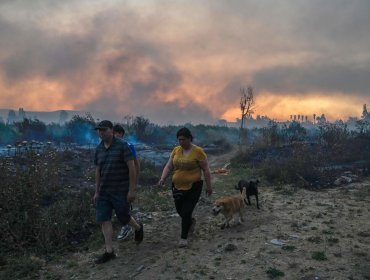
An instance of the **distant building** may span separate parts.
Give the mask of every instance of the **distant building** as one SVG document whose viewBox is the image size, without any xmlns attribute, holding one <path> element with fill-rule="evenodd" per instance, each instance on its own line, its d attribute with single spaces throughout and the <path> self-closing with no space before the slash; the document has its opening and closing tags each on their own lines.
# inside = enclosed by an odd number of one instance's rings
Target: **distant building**
<svg viewBox="0 0 370 280">
<path fill-rule="evenodd" d="M 23 108 L 19 108 L 18 113 L 18 120 L 20 121 L 24 121 L 22 120 L 26 119 L 26 114 Z"/>
<path fill-rule="evenodd" d="M 266 116 L 263 116 L 257 115 L 256 119 L 255 119 L 251 116 L 245 118 L 244 121 L 244 127 L 247 128 L 258 128 L 267 126 L 269 122 L 271 119 Z M 221 119 L 217 121 L 217 125 L 219 126 L 223 126 L 236 128 L 240 128 L 241 126 L 241 119 L 237 118 L 236 118 L 235 122 L 229 122 L 225 120 Z"/>
<path fill-rule="evenodd" d="M 224 119 L 219 119 L 216 124 L 218 126 L 222 126 L 227 127 L 228 126 L 228 122 Z"/>
<path fill-rule="evenodd" d="M 61 110 L 60 112 L 59 121 L 60 124 L 64 124 L 68 119 L 68 114 L 65 110 Z"/>
<path fill-rule="evenodd" d="M 17 121 L 17 116 L 15 111 L 14 110 L 10 110 L 8 111 L 7 122 L 9 124 L 11 124 Z"/>
</svg>

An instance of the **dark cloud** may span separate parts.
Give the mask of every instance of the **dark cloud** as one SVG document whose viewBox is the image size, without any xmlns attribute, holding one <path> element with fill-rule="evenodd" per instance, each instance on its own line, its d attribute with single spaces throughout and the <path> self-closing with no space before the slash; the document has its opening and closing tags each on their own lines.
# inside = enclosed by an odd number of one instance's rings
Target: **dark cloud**
<svg viewBox="0 0 370 280">
<path fill-rule="evenodd" d="M 26 79 L 32 77 L 56 78 L 57 79 L 68 75 L 77 71 L 85 70 L 96 52 L 97 38 L 88 35 L 84 36 L 80 36 L 68 34 L 54 34 L 50 32 L 46 32 L 39 29 L 27 26 L 21 26 L 18 24 L 11 24 L 3 21 L 0 25 L 0 36 L 6 38 L 5 42 L 1 43 L 1 52 L 3 59 L 0 58 L 2 66 L 2 70 L 8 80 L 10 81 Z"/>
<path fill-rule="evenodd" d="M 317 64 L 294 66 L 281 66 L 262 70 L 256 73 L 253 77 L 253 83 L 260 89 L 266 90 L 270 92 L 283 93 L 293 93 L 297 94 L 315 92 L 336 92 L 351 93 L 365 97 L 370 97 L 370 63 L 365 66 L 356 65 L 326 64 L 315 63 Z"/>
<path fill-rule="evenodd" d="M 357 0 L 353 1 L 340 0 L 324 1 L 314 0 L 312 1 L 297 1 L 296 7 L 296 11 L 301 13 L 292 14 L 290 18 L 291 23 L 294 24 L 292 30 L 297 38 L 310 42 L 311 47 L 316 45 L 322 47 L 326 45 L 334 48 L 334 52 L 337 49 L 347 52 L 347 56 L 352 54 L 348 53 L 349 49 L 368 52 L 367 47 L 370 41 L 368 27 L 370 24 L 370 1 Z"/>
<path fill-rule="evenodd" d="M 218 31 L 220 38 L 225 39 L 225 43 L 241 50 L 245 48 L 256 53 L 266 55 L 288 51 L 297 52 L 307 52 L 311 54 L 331 59 L 336 56 L 353 56 L 362 53 L 369 53 L 370 36 L 368 30 L 370 23 L 370 1 L 356 0 L 352 1 L 340 0 L 329 0 L 325 1 L 315 0 L 310 1 L 302 0 L 293 1 L 289 0 L 282 0 L 277 3 L 273 1 L 243 0 L 233 1 L 208 1 L 206 5 L 210 11 L 209 15 L 212 20 L 213 33 Z"/>
<path fill-rule="evenodd" d="M 239 107 L 239 103 L 241 95 L 241 90 L 250 86 L 254 87 L 254 82 L 253 84 L 250 80 L 249 82 L 245 77 L 239 76 L 241 77 L 235 77 L 229 82 L 228 82 L 222 90 L 216 94 L 218 103 L 220 104 L 218 109 L 225 110 L 228 108 L 233 107 Z"/>
<path fill-rule="evenodd" d="M 171 102 L 163 102 L 159 100 L 151 100 L 150 102 L 146 102 L 144 97 L 134 100 L 136 95 L 130 95 L 126 99 L 111 93 L 107 92 L 99 96 L 99 98 L 88 104 L 85 109 L 87 111 L 103 113 L 109 118 L 116 119 L 123 119 L 124 116 L 129 115 L 140 115 L 145 117 L 156 123 L 163 124 L 180 124 L 191 123 L 195 124 L 202 123 L 214 123 L 216 120 L 210 111 L 202 105 L 191 101 L 191 99 L 184 107 L 179 100 Z"/>
<path fill-rule="evenodd" d="M 189 102 L 185 107 L 181 107 L 178 102 L 168 102 L 162 103 L 157 104 L 153 104 L 154 106 L 147 108 L 147 115 L 154 121 L 158 123 L 165 124 L 183 124 L 188 123 L 197 124 L 201 123 L 208 124 L 214 123 L 216 119 L 215 119 L 210 111 L 201 104 L 197 104 L 193 102 Z"/>
<path fill-rule="evenodd" d="M 121 86 L 120 90 L 124 90 L 128 85 L 128 89 L 125 90 L 130 96 L 132 93 L 134 98 L 143 97 L 148 97 L 148 94 L 152 94 L 158 92 L 166 93 L 175 89 L 180 85 L 182 79 L 180 71 L 175 66 L 171 64 L 171 61 L 163 61 L 163 63 L 157 63 L 157 58 L 145 54 L 129 53 L 124 53 L 127 51 L 123 50 L 118 55 L 108 58 L 105 62 L 105 68 L 104 66 L 105 75 L 121 80 Z"/>
</svg>

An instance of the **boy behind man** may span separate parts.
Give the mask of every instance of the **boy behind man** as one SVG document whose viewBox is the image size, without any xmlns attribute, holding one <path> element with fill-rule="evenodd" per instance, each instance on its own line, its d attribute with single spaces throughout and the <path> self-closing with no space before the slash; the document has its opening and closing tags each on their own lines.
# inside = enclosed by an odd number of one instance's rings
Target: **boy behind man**
<svg viewBox="0 0 370 280">
<path fill-rule="evenodd" d="M 117 237 L 117 239 L 123 241 L 128 240 L 129 237 L 133 234 L 133 230 L 132 229 L 129 225 L 125 225 L 124 227 L 123 225 Z M 136 184 L 137 186 L 139 171 L 140 167 L 139 162 L 137 158 L 137 154 L 135 149 L 133 145 L 132 144 L 127 142 L 128 145 L 132 152 L 134 159 L 135 170 L 136 176 Z M 121 125 L 117 124 L 113 126 L 113 133 L 116 138 L 123 140 L 125 132 L 124 128 Z M 130 205 L 131 211 L 132 209 L 132 205 Z"/>
</svg>

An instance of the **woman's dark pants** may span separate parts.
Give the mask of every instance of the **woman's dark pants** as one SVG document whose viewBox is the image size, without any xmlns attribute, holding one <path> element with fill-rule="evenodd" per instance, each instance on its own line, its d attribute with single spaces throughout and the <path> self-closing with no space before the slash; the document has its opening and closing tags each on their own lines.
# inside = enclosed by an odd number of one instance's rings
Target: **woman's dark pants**
<svg viewBox="0 0 370 280">
<path fill-rule="evenodd" d="M 202 190 L 203 181 L 199 181 L 192 184 L 192 189 L 184 191 L 182 190 L 177 190 L 172 184 L 172 189 L 175 205 L 177 212 L 182 219 L 182 223 L 181 238 L 183 239 L 187 239 L 189 230 L 191 226 L 192 222 L 192 214 L 195 207 L 200 197 Z"/>
</svg>

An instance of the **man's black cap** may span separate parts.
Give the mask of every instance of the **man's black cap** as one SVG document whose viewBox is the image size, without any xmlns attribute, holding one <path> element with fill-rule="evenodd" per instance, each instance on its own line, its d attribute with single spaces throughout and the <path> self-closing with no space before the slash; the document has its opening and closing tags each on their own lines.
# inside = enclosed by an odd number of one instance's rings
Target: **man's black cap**
<svg viewBox="0 0 370 280">
<path fill-rule="evenodd" d="M 104 120 L 100 122 L 99 123 L 95 128 L 95 130 L 101 129 L 105 129 L 109 128 L 112 129 L 113 127 L 113 125 L 111 121 L 107 120 Z"/>
</svg>

